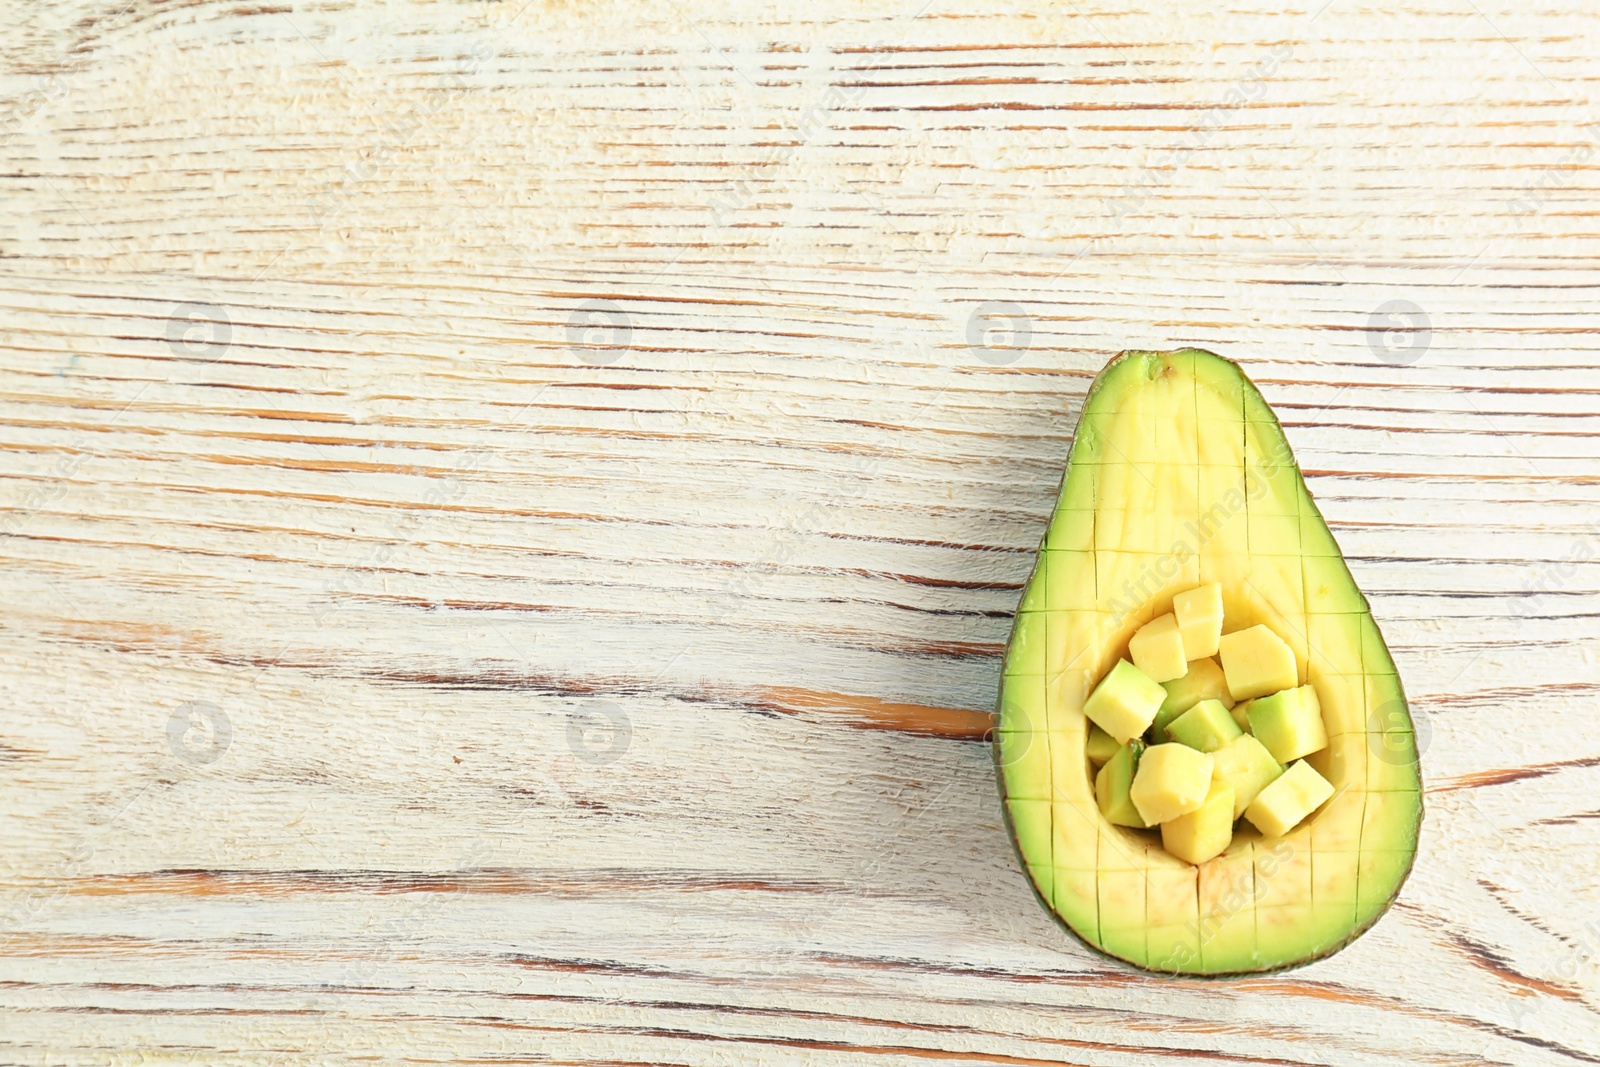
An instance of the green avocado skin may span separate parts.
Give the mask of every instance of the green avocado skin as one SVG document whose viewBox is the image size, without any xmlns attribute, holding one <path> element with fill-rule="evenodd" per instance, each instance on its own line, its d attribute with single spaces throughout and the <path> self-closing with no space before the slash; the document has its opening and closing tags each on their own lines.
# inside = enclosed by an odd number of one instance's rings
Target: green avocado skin
<svg viewBox="0 0 1600 1067">
<path fill-rule="evenodd" d="M 1009 835 L 1039 901 L 1057 921 L 1094 950 L 1143 969 L 1180 975 L 1217 976 L 1257 973 L 1302 965 L 1331 954 L 1370 928 L 1396 898 L 1413 864 L 1424 805 L 1414 731 L 1397 670 L 1374 620 L 1298 470 L 1274 412 L 1235 363 L 1201 349 L 1124 352 L 1105 366 L 1087 393 L 1052 516 L 1007 642 L 994 737 L 996 775 Z M 1093 777 L 1083 749 L 1087 728 L 1069 693 L 1086 655 L 1115 663 L 1111 645 L 1127 636 L 1114 625 L 1141 603 L 1167 604 L 1185 579 L 1166 582 L 1159 537 L 1153 548 L 1139 541 L 1147 527 L 1205 532 L 1220 513 L 1222 532 L 1193 546 L 1201 574 L 1232 576 L 1233 586 L 1265 589 L 1269 624 L 1295 647 L 1303 678 L 1318 686 L 1331 732 L 1329 748 L 1305 758 L 1337 787 L 1324 809 L 1281 838 L 1267 839 L 1245 826 L 1224 856 L 1187 870 L 1160 850 L 1158 834 L 1110 826 L 1095 807 Z M 1230 462 L 1248 490 L 1265 484 L 1261 495 L 1206 496 L 1206 477 L 1231 475 Z"/>
</svg>

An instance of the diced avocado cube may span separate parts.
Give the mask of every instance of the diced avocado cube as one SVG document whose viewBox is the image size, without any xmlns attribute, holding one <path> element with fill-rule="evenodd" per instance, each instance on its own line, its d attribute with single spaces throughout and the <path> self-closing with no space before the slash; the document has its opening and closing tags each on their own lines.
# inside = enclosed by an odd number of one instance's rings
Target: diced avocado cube
<svg viewBox="0 0 1600 1067">
<path fill-rule="evenodd" d="M 1221 702 L 1213 700 L 1204 700 L 1171 722 L 1166 729 L 1171 740 L 1188 746 L 1202 752 L 1214 752 L 1244 733 Z"/>
<path fill-rule="evenodd" d="M 1246 629 L 1222 635 L 1219 642 L 1219 654 L 1230 693 L 1236 701 L 1262 696 L 1296 686 L 1298 677 L 1294 655 L 1288 644 L 1265 625 L 1257 624 Z"/>
<path fill-rule="evenodd" d="M 1185 657 L 1191 661 L 1216 655 L 1223 622 L 1223 607 L 1220 583 L 1213 582 L 1176 595 L 1173 601 L 1173 611 L 1182 640 Z"/>
<path fill-rule="evenodd" d="M 1280 776 L 1262 789 L 1244 811 L 1244 816 L 1266 837 L 1279 837 L 1295 827 L 1308 815 L 1333 795 L 1334 787 L 1303 759 L 1293 764 Z"/>
<path fill-rule="evenodd" d="M 1103 764 L 1116 755 L 1120 747 L 1117 741 L 1097 725 L 1091 724 L 1085 748 L 1088 757 L 1094 764 Z"/>
<path fill-rule="evenodd" d="M 1101 813 L 1108 821 L 1118 825 L 1141 828 L 1147 825 L 1130 798 L 1130 789 L 1145 747 L 1139 739 L 1133 739 L 1117 750 L 1096 775 L 1095 784 L 1096 800 Z"/>
<path fill-rule="evenodd" d="M 1214 699 L 1231 708 L 1234 704 L 1221 668 L 1214 659 L 1204 658 L 1188 662 L 1186 673 L 1180 678 L 1162 683 L 1167 695 L 1157 713 L 1152 725 L 1154 743 L 1162 743 L 1169 740 L 1164 731 L 1170 722 L 1202 700 Z"/>
<path fill-rule="evenodd" d="M 1182 639 L 1173 613 L 1169 612 L 1153 619 L 1139 628 L 1129 641 L 1129 652 L 1134 664 L 1152 680 L 1159 683 L 1181 678 L 1186 672 L 1187 666 Z"/>
<path fill-rule="evenodd" d="M 1149 728 L 1143 736 L 1147 743 L 1152 745 L 1166 743 L 1171 740 L 1166 731 L 1166 726 L 1181 713 L 1173 712 L 1163 712 L 1159 709 Z"/>
<path fill-rule="evenodd" d="M 1162 843 L 1168 853 L 1193 864 L 1201 864 L 1222 853 L 1231 842 L 1234 817 L 1235 798 L 1233 789 L 1226 781 L 1214 777 L 1202 804 L 1196 809 L 1161 824 Z"/>
<path fill-rule="evenodd" d="M 1156 744 L 1165 743 L 1171 740 L 1166 728 L 1170 725 L 1171 721 L 1179 716 L 1183 712 L 1159 710 L 1146 734 L 1149 744 Z"/>
<path fill-rule="evenodd" d="M 1248 714 L 1252 733 L 1281 765 L 1326 747 L 1328 738 L 1321 714 L 1320 704 L 1314 687 L 1310 684 L 1278 692 L 1252 701 Z"/>
<path fill-rule="evenodd" d="M 1234 818 L 1238 819 L 1262 789 L 1284 773 L 1283 768 L 1257 739 L 1248 735 L 1240 735 L 1213 753 L 1215 775 L 1228 783 L 1234 791 Z"/>
<path fill-rule="evenodd" d="M 1248 711 L 1254 702 L 1253 698 L 1236 704 L 1230 710 L 1230 714 L 1236 723 L 1240 726 L 1241 730 L 1247 733 L 1251 730 L 1248 718 Z"/>
<path fill-rule="evenodd" d="M 1162 688 L 1166 690 L 1166 698 L 1155 716 L 1155 725 L 1163 727 L 1201 701 L 1222 701 L 1222 707 L 1234 707 L 1234 696 L 1227 691 L 1227 678 L 1222 677 L 1222 669 L 1214 659 L 1190 659 L 1184 677 L 1162 682 Z M 1165 737 L 1157 737 L 1157 741 L 1165 741 Z"/>
<path fill-rule="evenodd" d="M 1084 714 L 1121 744 L 1143 733 L 1150 724 L 1165 695 L 1165 690 L 1127 660 L 1120 660 L 1099 683 L 1084 703 Z"/>
<path fill-rule="evenodd" d="M 1131 800 L 1148 826 L 1161 823 L 1199 808 L 1209 792 L 1214 760 L 1210 755 L 1181 744 L 1169 743 L 1148 747 L 1141 757 L 1130 791 Z"/>
<path fill-rule="evenodd" d="M 1163 709 L 1170 707 L 1175 708 L 1181 713 L 1203 699 L 1216 699 L 1231 709 L 1234 701 L 1228 689 L 1224 673 L 1214 657 L 1188 661 L 1186 673 L 1179 678 L 1162 684 L 1167 696 L 1162 705 Z"/>
</svg>

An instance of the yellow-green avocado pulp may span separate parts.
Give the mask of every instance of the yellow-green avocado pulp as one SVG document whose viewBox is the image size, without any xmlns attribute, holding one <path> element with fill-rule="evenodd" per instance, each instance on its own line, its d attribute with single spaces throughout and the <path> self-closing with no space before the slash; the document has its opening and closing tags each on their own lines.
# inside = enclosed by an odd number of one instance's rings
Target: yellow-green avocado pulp
<svg viewBox="0 0 1600 1067">
<path fill-rule="evenodd" d="M 1393 900 L 1411 867 L 1422 812 L 1421 785 L 1412 725 L 1393 660 L 1327 526 L 1310 496 L 1274 413 L 1237 365 L 1207 351 L 1189 350 L 1123 353 L 1101 370 L 1085 399 L 1055 510 L 1018 610 L 1006 652 L 994 745 L 1000 788 L 1015 847 L 1038 894 L 1059 920 L 1092 947 L 1142 968 L 1184 974 L 1252 973 L 1306 962 L 1331 953 L 1367 929 Z M 1170 610 L 1174 594 L 1213 581 L 1223 588 L 1225 633 L 1264 623 L 1293 647 L 1300 684 L 1313 684 L 1320 698 L 1329 744 L 1306 759 L 1335 787 L 1333 797 L 1281 838 L 1266 838 L 1245 824 L 1222 854 L 1196 867 L 1165 852 L 1158 835 L 1110 824 L 1099 811 L 1085 745 L 1089 727 L 1082 708 L 1095 683 L 1126 653 L 1130 636 L 1145 622 Z"/>
</svg>

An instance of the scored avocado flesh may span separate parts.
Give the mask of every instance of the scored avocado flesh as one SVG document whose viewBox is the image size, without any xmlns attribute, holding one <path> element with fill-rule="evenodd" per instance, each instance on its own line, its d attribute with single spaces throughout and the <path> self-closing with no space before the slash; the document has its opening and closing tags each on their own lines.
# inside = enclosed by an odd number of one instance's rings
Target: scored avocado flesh
<svg viewBox="0 0 1600 1067">
<path fill-rule="evenodd" d="M 1276 417 L 1238 366 L 1209 352 L 1125 352 L 1100 372 L 1085 401 L 1058 500 L 1006 648 L 995 750 L 1006 814 L 1017 850 L 1042 901 L 1090 946 L 1141 967 L 1178 973 L 1217 974 L 1270 970 L 1326 956 L 1367 929 L 1393 900 L 1412 865 L 1422 808 L 1420 775 L 1403 690 L 1386 645 L 1299 473 Z M 1223 587 L 1225 633 L 1263 623 L 1292 647 L 1300 684 L 1315 686 L 1328 736 L 1327 746 L 1305 760 L 1335 788 L 1332 799 L 1281 837 L 1267 838 L 1243 822 L 1223 853 L 1196 866 L 1166 852 L 1158 834 L 1111 824 L 1096 805 L 1083 704 L 1097 681 L 1128 654 L 1129 637 L 1144 623 L 1172 609 L 1172 596 L 1212 581 Z"/>
</svg>

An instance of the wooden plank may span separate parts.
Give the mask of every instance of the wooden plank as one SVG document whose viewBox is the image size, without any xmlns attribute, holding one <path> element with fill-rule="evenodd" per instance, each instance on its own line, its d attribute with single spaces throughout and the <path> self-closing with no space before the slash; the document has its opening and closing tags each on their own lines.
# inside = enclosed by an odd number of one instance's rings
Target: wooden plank
<svg viewBox="0 0 1600 1067">
<path fill-rule="evenodd" d="M 1344 0 L 1290 11 L 824 3 L 789 12 L 736 4 L 290 6 L 0 1 L 0 399 L 0 1060 L 21 1063 L 535 1062 L 560 1064 L 1275 1063 L 1572 1064 L 1600 1060 L 1600 736 L 1593 727 L 1600 631 L 1600 301 L 1594 283 L 1596 14 L 1482 6 L 1390 12 Z M 1303 470 L 1386 634 L 1422 727 L 1427 813 L 1417 867 L 1392 912 L 1331 960 L 1252 981 L 1179 982 L 1093 956 L 1039 910 L 1005 838 L 985 735 L 1004 643 L 1090 379 L 1117 349 L 1201 344 L 1241 361 L 1279 412 Z"/>
</svg>

